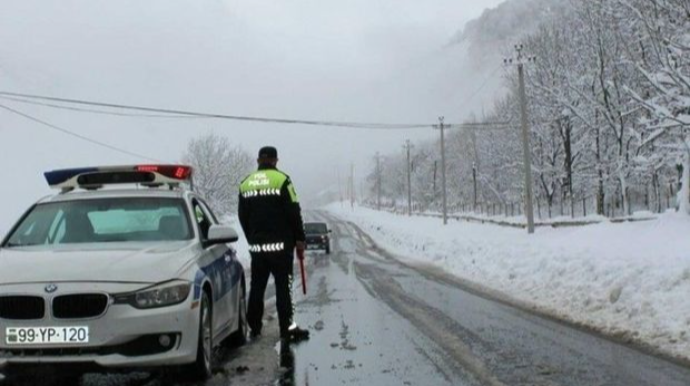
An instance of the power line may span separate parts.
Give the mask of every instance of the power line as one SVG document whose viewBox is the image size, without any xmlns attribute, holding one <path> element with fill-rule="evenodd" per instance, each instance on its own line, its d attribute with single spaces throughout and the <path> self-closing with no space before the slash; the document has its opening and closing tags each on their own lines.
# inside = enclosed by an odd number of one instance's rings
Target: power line
<svg viewBox="0 0 690 386">
<path fill-rule="evenodd" d="M 26 104 L 41 106 L 72 111 L 83 112 L 97 114 L 117 116 L 130 117 L 157 118 L 172 118 L 193 119 L 202 118 L 198 117 L 184 115 L 158 114 L 125 113 L 119 112 L 82 108 L 41 102 L 14 97 L 0 96 L 0 98 L 11 101 Z"/>
<path fill-rule="evenodd" d="M 496 68 L 491 71 L 483 81 L 481 85 L 471 94 L 466 98 L 458 105 L 463 106 L 465 105 L 471 101 L 478 95 L 482 92 L 489 82 L 496 74 L 502 67 L 503 66 L 497 66 Z"/>
<path fill-rule="evenodd" d="M 502 130 L 511 129 L 513 124 L 509 121 L 502 122 L 477 122 L 473 123 L 453 124 L 445 124 L 446 128 L 453 129 L 476 130 Z"/>
<path fill-rule="evenodd" d="M 0 96 L 25 98 L 50 101 L 71 104 L 104 107 L 108 108 L 141 111 L 152 113 L 159 113 L 208 118 L 223 119 L 251 122 L 262 123 L 295 124 L 366 129 L 383 130 L 404 130 L 426 128 L 433 126 L 429 124 L 396 124 L 331 121 L 310 120 L 262 117 L 220 114 L 216 113 L 208 113 L 171 109 L 128 105 L 55 97 L 0 91 Z"/>
<path fill-rule="evenodd" d="M 487 86 L 489 82 L 494 76 L 502 67 L 503 66 L 497 66 L 485 79 L 478 89 L 475 90 L 469 97 L 464 100 L 462 104 L 464 104 L 475 98 L 479 93 L 483 91 L 483 89 Z"/>
<path fill-rule="evenodd" d="M 17 110 L 4 105 L 0 104 L 0 108 L 4 109 L 8 111 L 49 128 L 79 139 L 86 142 L 124 154 L 151 161 L 158 162 L 162 162 L 162 161 L 140 154 L 102 142 L 86 136 L 76 133 L 72 131 L 55 125 Z"/>
</svg>

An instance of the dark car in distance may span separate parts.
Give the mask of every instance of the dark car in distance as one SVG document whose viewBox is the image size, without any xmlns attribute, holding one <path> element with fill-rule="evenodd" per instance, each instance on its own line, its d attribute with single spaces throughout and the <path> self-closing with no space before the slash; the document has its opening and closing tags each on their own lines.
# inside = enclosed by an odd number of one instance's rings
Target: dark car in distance
<svg viewBox="0 0 690 386">
<path fill-rule="evenodd" d="M 331 231 L 326 223 L 322 222 L 306 222 L 304 225 L 306 237 L 307 250 L 323 250 L 329 255 L 331 250 L 330 243 L 330 235 Z"/>
</svg>

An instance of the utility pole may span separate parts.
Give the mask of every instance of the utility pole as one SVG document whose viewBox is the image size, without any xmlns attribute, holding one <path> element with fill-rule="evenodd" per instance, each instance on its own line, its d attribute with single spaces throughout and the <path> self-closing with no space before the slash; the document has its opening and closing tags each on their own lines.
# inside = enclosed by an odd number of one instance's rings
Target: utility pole
<svg viewBox="0 0 690 386">
<path fill-rule="evenodd" d="M 477 204 L 478 204 L 477 189 L 477 171 L 476 164 L 477 163 L 473 162 L 472 167 L 473 188 L 473 211 L 476 212 Z"/>
<path fill-rule="evenodd" d="M 376 200 L 376 209 L 380 211 L 381 207 L 381 191 L 380 180 L 381 182 L 380 173 L 380 156 L 379 152 L 376 152 L 375 157 L 376 166 L 375 167 L 375 178 Z"/>
<path fill-rule="evenodd" d="M 347 199 L 351 202 L 352 201 L 351 182 L 351 176 L 350 174 L 346 172 L 347 174 L 347 180 L 345 190 L 346 188 L 346 195 Z"/>
<path fill-rule="evenodd" d="M 337 172 L 337 180 L 338 186 L 339 200 L 341 205 L 341 209 L 343 207 L 343 203 L 344 199 L 343 194 L 341 180 L 341 176 L 340 167 L 338 167 Z"/>
<path fill-rule="evenodd" d="M 470 138 L 472 142 L 472 148 L 474 161 L 473 162 L 473 173 L 474 195 L 474 206 L 473 210 L 476 211 L 478 204 L 478 185 L 477 178 L 479 171 L 481 168 L 481 164 L 478 149 L 477 141 L 476 130 L 470 130 Z"/>
<path fill-rule="evenodd" d="M 354 211 L 356 200 L 355 184 L 355 180 L 354 169 L 355 171 L 354 163 L 351 163 L 350 172 L 350 176 L 349 187 L 350 193 L 351 209 Z"/>
<path fill-rule="evenodd" d="M 359 183 L 359 197 L 366 197 L 366 191 L 364 181 L 360 180 Z"/>
<path fill-rule="evenodd" d="M 524 64 L 535 61 L 535 57 L 525 57 L 523 53 L 524 47 L 521 43 L 515 46 L 517 54 L 516 59 L 505 59 L 505 64 L 517 63 L 519 82 L 519 89 L 523 150 L 525 181 L 525 210 L 527 219 L 528 233 L 533 234 L 535 229 L 534 220 L 533 197 L 532 177 L 530 135 L 528 125 L 528 117 L 527 100 L 525 86 Z"/>
<path fill-rule="evenodd" d="M 443 225 L 447 225 L 448 221 L 447 199 L 446 176 L 446 168 L 445 145 L 445 131 L 444 118 L 442 115 L 439 119 L 440 138 L 441 154 L 441 160 L 442 194 Z"/>
<path fill-rule="evenodd" d="M 433 185 L 434 201 L 436 200 L 437 186 L 437 177 L 438 161 L 436 160 L 434 160 L 433 173 Z"/>
<path fill-rule="evenodd" d="M 411 180 L 412 167 L 411 162 L 411 148 L 412 146 L 410 140 L 406 140 L 406 143 L 404 147 L 406 151 L 407 165 L 407 190 L 408 212 L 408 216 L 412 216 L 412 196 L 411 189 L 412 191 Z"/>
</svg>

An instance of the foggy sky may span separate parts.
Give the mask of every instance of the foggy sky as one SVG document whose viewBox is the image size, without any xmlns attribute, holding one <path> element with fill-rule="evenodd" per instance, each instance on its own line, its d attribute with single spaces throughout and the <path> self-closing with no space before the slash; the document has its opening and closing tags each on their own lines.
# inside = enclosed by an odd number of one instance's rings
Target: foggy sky
<svg viewBox="0 0 690 386">
<path fill-rule="evenodd" d="M 433 122 L 440 114 L 457 121 L 492 101 L 493 90 L 484 91 L 477 99 L 467 102 L 466 97 L 475 90 L 483 75 L 469 72 L 461 47 L 447 47 L 449 40 L 468 21 L 479 16 L 484 8 L 497 5 L 502 0 L 354 0 L 342 1 L 304 0 L 129 0 L 107 1 L 83 0 L 4 0 L 0 14 L 0 90 L 240 115 L 329 120 L 402 123 Z M 0 100 L 4 104 L 71 130 L 150 157 L 171 162 L 179 160 L 190 137 L 212 131 L 224 135 L 253 153 L 262 145 L 271 144 L 280 148 L 281 168 L 290 173 L 305 198 L 336 182 L 337 171 L 344 175 L 351 161 L 363 174 L 373 153 L 399 151 L 405 139 L 422 139 L 434 135 L 433 131 L 376 132 L 350 129 L 269 125 L 217 120 L 130 118 L 86 114 L 26 105 Z M 4 233 L 25 208 L 42 195 L 51 194 L 40 173 L 55 168 L 91 165 L 136 163 L 142 160 L 91 145 L 0 110 L 0 177 L 4 183 L 0 193 L 0 233 Z"/>
</svg>

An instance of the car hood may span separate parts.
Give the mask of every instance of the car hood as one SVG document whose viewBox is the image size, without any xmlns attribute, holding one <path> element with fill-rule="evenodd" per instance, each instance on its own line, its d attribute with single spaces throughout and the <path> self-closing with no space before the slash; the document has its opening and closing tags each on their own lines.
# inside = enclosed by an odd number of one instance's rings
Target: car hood
<svg viewBox="0 0 690 386">
<path fill-rule="evenodd" d="M 67 245 L 56 247 L 29 247 L 0 249 L 0 285 L 23 283 L 46 282 L 72 282 L 77 281 L 102 282 L 156 283 L 176 278 L 191 263 L 197 252 L 198 244 L 191 241 L 180 241 L 178 242 L 151 243 L 83 244 Z"/>
</svg>

